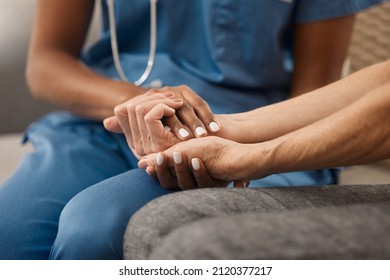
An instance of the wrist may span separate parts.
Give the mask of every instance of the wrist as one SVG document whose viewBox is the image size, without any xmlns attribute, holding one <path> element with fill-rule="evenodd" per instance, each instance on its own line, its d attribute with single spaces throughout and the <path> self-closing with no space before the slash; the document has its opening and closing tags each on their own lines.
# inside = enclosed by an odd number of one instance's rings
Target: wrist
<svg viewBox="0 0 390 280">
<path fill-rule="evenodd" d="M 239 151 L 238 156 L 234 157 L 234 161 L 232 163 L 232 174 L 234 174 L 235 180 L 250 180 L 262 178 L 271 174 L 273 167 L 272 161 L 273 155 L 273 150 L 269 142 L 263 142 L 265 143 L 251 144 L 236 144 L 240 146 L 236 149 Z"/>
<path fill-rule="evenodd" d="M 245 130 L 247 123 L 241 114 L 218 114 L 220 115 L 215 115 L 215 119 L 221 128 L 215 135 L 219 137 L 233 141 L 239 143 L 247 143 Z"/>
<path fill-rule="evenodd" d="M 101 85 L 103 86 L 105 91 L 108 92 L 113 92 L 115 96 L 112 101 L 114 106 L 118 105 L 127 101 L 130 99 L 142 94 L 144 94 L 147 90 L 144 88 L 137 86 L 133 84 L 122 82 L 121 81 L 109 80 L 107 84 L 107 82 Z"/>
<path fill-rule="evenodd" d="M 131 84 L 118 81 L 110 80 L 103 78 L 99 87 L 99 93 L 96 91 L 93 93 L 101 95 L 101 104 L 93 104 L 92 102 L 88 102 L 93 109 L 95 114 L 100 114 L 100 118 L 103 119 L 114 115 L 114 108 L 119 105 L 133 98 L 146 92 L 146 89 Z"/>
</svg>

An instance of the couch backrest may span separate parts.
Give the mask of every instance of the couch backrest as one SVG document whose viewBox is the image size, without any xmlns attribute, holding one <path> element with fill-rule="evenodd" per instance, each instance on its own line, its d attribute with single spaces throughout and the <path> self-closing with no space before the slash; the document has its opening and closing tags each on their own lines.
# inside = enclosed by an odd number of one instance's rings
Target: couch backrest
<svg viewBox="0 0 390 280">
<path fill-rule="evenodd" d="M 356 21 L 350 47 L 350 70 L 353 72 L 375 63 L 390 59 L 390 1 L 361 13 L 357 15 Z"/>
</svg>

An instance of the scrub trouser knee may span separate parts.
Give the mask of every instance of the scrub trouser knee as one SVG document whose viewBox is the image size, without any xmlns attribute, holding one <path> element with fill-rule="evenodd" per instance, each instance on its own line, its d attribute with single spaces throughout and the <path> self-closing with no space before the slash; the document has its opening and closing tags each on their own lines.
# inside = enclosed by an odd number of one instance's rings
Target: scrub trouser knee
<svg viewBox="0 0 390 280">
<path fill-rule="evenodd" d="M 107 132 L 101 124 L 81 119 L 64 112 L 50 114 L 36 123 L 30 126 L 25 135 L 25 141 L 30 141 L 36 150 L 24 157 L 19 167 L 10 179 L 0 186 L 0 259 L 47 259 L 57 233 L 59 216 L 62 210 L 69 200 L 81 191 L 103 180 L 124 172 L 135 166 L 137 161 L 132 154 L 124 151 L 128 149 L 122 136 Z"/>
<path fill-rule="evenodd" d="M 55 259 L 123 259 L 123 238 L 126 227 L 131 216 L 144 205 L 155 198 L 173 192 L 164 189 L 154 180 L 149 177 L 144 170 L 135 169 L 104 181 L 83 191 L 73 198 L 65 207 L 60 217 L 58 234 L 51 251 L 50 258 Z"/>
</svg>

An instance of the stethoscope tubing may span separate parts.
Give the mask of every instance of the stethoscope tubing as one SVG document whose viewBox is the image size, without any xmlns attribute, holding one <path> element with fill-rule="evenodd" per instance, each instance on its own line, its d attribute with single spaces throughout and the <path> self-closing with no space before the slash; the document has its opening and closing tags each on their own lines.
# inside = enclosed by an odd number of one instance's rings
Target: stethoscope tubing
<svg viewBox="0 0 390 280">
<path fill-rule="evenodd" d="M 157 0 L 150 0 L 150 43 L 149 54 L 146 68 L 140 78 L 132 83 L 137 86 L 141 86 L 147 79 L 149 77 L 154 65 L 155 59 L 157 40 Z M 124 72 L 120 61 L 116 29 L 116 24 L 114 6 L 114 0 L 107 0 L 108 11 L 109 19 L 110 39 L 111 43 L 112 54 L 114 62 L 115 68 L 119 76 L 122 81 L 130 83 L 127 77 Z"/>
</svg>

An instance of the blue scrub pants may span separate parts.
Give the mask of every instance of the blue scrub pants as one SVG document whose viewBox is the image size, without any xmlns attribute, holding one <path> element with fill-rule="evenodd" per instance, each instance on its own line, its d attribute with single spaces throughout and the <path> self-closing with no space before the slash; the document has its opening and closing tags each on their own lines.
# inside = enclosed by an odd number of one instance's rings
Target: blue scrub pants
<svg viewBox="0 0 390 280">
<path fill-rule="evenodd" d="M 129 149 L 123 136 L 106 131 L 100 122 L 93 122 L 81 119 L 65 112 L 51 114 L 30 126 L 25 135 L 25 141 L 30 141 L 35 148 L 34 152 L 26 155 L 15 173 L 0 188 L 0 259 L 123 259 L 123 237 L 128 221 L 133 214 L 144 205 L 155 198 L 173 192 L 164 189 L 142 170 L 136 169 L 137 161 Z M 335 183 L 336 178 L 333 171 L 325 170 L 273 175 L 253 183 L 249 187 L 262 186 L 281 186 L 327 184 Z"/>
</svg>

